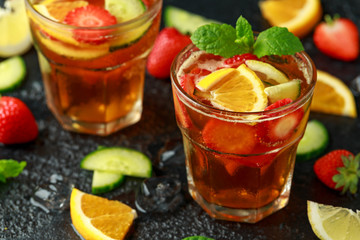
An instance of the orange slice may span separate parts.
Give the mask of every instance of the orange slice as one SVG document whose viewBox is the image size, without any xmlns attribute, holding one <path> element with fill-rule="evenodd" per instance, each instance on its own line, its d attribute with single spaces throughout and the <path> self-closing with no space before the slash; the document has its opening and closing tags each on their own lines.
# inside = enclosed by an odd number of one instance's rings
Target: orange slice
<svg viewBox="0 0 360 240">
<path fill-rule="evenodd" d="M 124 204 L 118 201 L 110 200 L 100 197 L 85 193 L 75 188 L 71 192 L 70 206 L 70 210 L 72 222 L 77 231 L 81 234 L 84 239 L 95 239 L 100 240 L 104 239 L 111 240 L 115 240 L 124 239 L 132 224 L 136 215 L 136 211 Z"/>
<path fill-rule="evenodd" d="M 344 82 L 332 75 L 326 72 L 318 70 L 317 73 L 317 82 L 315 88 L 311 106 L 311 110 L 314 111 L 331 114 L 347 116 L 355 118 L 357 117 L 356 105 L 354 97 L 351 91 Z"/>
<path fill-rule="evenodd" d="M 226 110 L 238 112 L 252 112 L 264 110 L 268 102 L 267 96 L 264 90 L 264 85 L 257 75 L 249 68 L 244 63 L 236 69 L 221 69 L 201 79 L 196 85 L 199 89 L 203 89 L 210 94 L 202 94 L 208 98 L 215 107 Z"/>
<path fill-rule="evenodd" d="M 287 27 L 289 31 L 293 33 L 299 37 L 303 37 L 310 32 L 321 19 L 322 15 L 322 9 L 320 0 L 263 0 L 265 1 L 260 1 L 259 6 L 262 14 L 265 19 L 269 21 L 270 24 L 274 26 Z"/>
<path fill-rule="evenodd" d="M 60 22 L 62 22 L 67 14 L 72 10 L 76 8 L 81 7 L 88 5 L 88 1 L 78 0 L 67 2 L 56 0 L 46 0 L 38 4 L 34 5 L 34 8 L 45 16 L 53 20 Z"/>
</svg>

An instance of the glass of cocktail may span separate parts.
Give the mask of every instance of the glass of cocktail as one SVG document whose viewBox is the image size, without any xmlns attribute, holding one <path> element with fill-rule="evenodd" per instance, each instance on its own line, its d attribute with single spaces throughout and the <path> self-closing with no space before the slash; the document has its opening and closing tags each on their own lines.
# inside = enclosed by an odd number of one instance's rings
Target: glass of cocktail
<svg viewBox="0 0 360 240">
<path fill-rule="evenodd" d="M 258 57 L 250 53 L 238 54 L 229 58 L 212 54 L 200 49 L 194 45 L 190 45 L 179 54 L 172 65 L 171 76 L 176 119 L 182 134 L 186 159 L 186 163 L 189 192 L 197 203 L 211 216 L 218 219 L 253 223 L 258 221 L 287 205 L 289 197 L 297 146 L 304 133 L 309 114 L 309 108 L 316 79 L 316 72 L 314 64 L 307 54 L 302 51 L 289 55 L 277 56 L 273 55 Z"/>
<path fill-rule="evenodd" d="M 135 123 L 141 118 L 146 59 L 157 35 L 159 30 L 162 0 L 27 0 L 26 4 L 33 40 L 37 51 L 46 95 L 47 105 L 65 129 L 78 132 L 101 135 L 108 135 L 120 129 Z"/>
</svg>

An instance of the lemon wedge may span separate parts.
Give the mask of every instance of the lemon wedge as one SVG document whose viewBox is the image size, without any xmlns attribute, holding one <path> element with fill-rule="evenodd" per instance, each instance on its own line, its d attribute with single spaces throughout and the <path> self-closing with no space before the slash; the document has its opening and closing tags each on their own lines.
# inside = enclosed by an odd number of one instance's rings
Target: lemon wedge
<svg viewBox="0 0 360 240">
<path fill-rule="evenodd" d="M 242 64 L 236 69 L 221 69 L 209 75 L 198 82 L 196 86 L 200 89 L 200 88 L 209 90 L 209 94 L 207 95 L 212 105 L 220 109 L 238 112 L 252 112 L 264 110 L 268 102 L 267 96 L 264 90 L 264 86 L 262 82 L 256 74 L 244 64 Z"/>
<path fill-rule="evenodd" d="M 303 37 L 309 33 L 321 19 L 322 15 L 322 8 L 320 0 L 264 0 L 259 2 L 259 6 L 262 14 L 265 19 L 269 21 L 270 24 L 274 26 L 287 27 L 289 31 L 293 33 L 299 37 Z"/>
<path fill-rule="evenodd" d="M 5 9 L 0 8 L 0 27 L 1 31 L 0 44 L 0 57 L 4 58 L 22 54 L 29 50 L 32 45 L 32 42 L 30 30 L 25 8 L 25 1 L 21 0 L 9 0 L 4 3 Z"/>
<path fill-rule="evenodd" d="M 285 83 L 289 81 L 288 77 L 282 72 L 270 64 L 261 61 L 253 60 L 248 60 L 245 62 L 247 66 L 257 74 L 261 80 L 272 85 L 280 84 L 281 83 Z"/>
<path fill-rule="evenodd" d="M 119 201 L 111 200 L 85 193 L 73 187 L 70 200 L 70 210 L 72 222 L 76 230 L 86 239 L 100 239 L 115 240 L 124 239 L 132 224 L 137 215 L 135 210 L 124 204 Z"/>
<path fill-rule="evenodd" d="M 208 91 L 218 83 L 222 81 L 225 77 L 229 77 L 229 74 L 233 73 L 237 70 L 233 68 L 224 68 L 217 71 L 213 72 L 205 77 L 197 84 L 197 88 L 198 88 L 203 91 Z"/>
<path fill-rule="evenodd" d="M 310 109 L 313 111 L 331 114 L 346 116 L 356 118 L 357 116 L 356 106 L 355 99 L 351 91 L 343 81 L 336 77 L 324 71 L 318 70 L 317 73 L 317 82 L 315 86 L 311 107 Z"/>
<path fill-rule="evenodd" d="M 307 201 L 307 208 L 308 218 L 312 228 L 317 237 L 318 237 L 322 240 L 330 240 L 353 239 L 357 239 L 360 235 L 360 221 L 359 210 L 356 215 L 356 213 L 350 209 L 321 204 L 311 201 Z"/>
</svg>

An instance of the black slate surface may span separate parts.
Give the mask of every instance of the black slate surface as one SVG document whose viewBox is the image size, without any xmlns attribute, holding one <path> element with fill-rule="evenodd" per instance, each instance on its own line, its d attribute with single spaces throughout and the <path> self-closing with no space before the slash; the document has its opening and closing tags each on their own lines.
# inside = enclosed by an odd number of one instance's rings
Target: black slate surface
<svg viewBox="0 0 360 240">
<path fill-rule="evenodd" d="M 310 200 L 360 210 L 360 196 L 342 195 L 325 187 L 315 176 L 312 169 L 314 161 L 296 164 L 290 201 L 287 207 L 256 224 L 235 223 L 215 220 L 211 218 L 187 195 L 182 150 L 176 152 L 177 159 L 167 162 L 161 161 L 164 152 L 170 153 L 181 144 L 181 135 L 176 125 L 169 79 L 160 80 L 147 75 L 144 96 L 144 111 L 140 122 L 108 137 L 100 137 L 69 132 L 63 130 L 46 106 L 42 83 L 35 50 L 33 49 L 24 55 L 28 72 L 25 83 L 18 89 L 6 95 L 14 96 L 23 100 L 33 112 L 39 126 L 40 132 L 38 137 L 34 142 L 13 146 L 0 146 L 0 159 L 13 159 L 27 161 L 28 165 L 20 176 L 10 180 L 5 184 L 0 183 L 0 239 L 26 240 L 31 239 L 81 239 L 72 228 L 67 201 L 69 186 L 73 185 L 86 192 L 91 192 L 91 172 L 79 169 L 79 162 L 88 153 L 96 149 L 98 145 L 109 146 L 124 146 L 137 149 L 148 155 L 153 162 L 154 172 L 157 176 L 170 175 L 181 180 L 183 184 L 182 193 L 186 201 L 172 212 L 140 214 L 128 239 L 160 240 L 179 239 L 194 235 L 202 235 L 219 240 L 266 239 L 317 239 L 313 233 L 307 219 L 306 210 L 306 201 Z M 269 26 L 260 14 L 257 1 L 251 0 L 181 0 L 164 0 L 164 5 L 174 5 L 229 24 L 234 24 L 240 13 L 249 20 L 255 30 L 262 30 Z M 360 120 L 315 113 L 311 113 L 310 118 L 322 121 L 330 132 L 330 143 L 327 151 L 340 148 L 345 148 L 353 152 L 360 152 Z M 305 48 L 319 69 L 329 72 L 341 78 L 346 84 L 351 85 L 352 80 L 360 74 L 360 60 L 348 63 L 331 59 L 319 52 L 314 46 L 310 35 L 302 40 Z M 355 0 L 322 0 L 324 13 L 337 13 L 350 18 L 360 27 L 360 3 Z M 110 199 L 118 199 L 134 207 L 135 193 L 143 179 L 127 178 L 126 182 L 113 192 L 102 195 Z M 43 188 L 49 193 L 52 186 L 58 189 L 51 202 L 42 202 L 35 196 Z M 356 99 L 359 113 L 360 99 L 358 95 Z"/>
</svg>

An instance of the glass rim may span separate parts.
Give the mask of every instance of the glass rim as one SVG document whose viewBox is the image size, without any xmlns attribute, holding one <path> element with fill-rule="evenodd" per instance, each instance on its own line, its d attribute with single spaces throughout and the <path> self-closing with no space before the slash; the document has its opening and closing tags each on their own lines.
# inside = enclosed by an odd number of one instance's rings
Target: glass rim
<svg viewBox="0 0 360 240">
<path fill-rule="evenodd" d="M 32 0 L 25 0 L 25 4 L 27 9 L 33 14 L 39 17 L 44 21 L 49 24 L 52 24 L 58 27 L 73 29 L 94 30 L 102 30 L 118 28 L 125 28 L 128 26 L 132 28 L 139 26 L 150 20 L 155 17 L 160 10 L 161 10 L 162 2 L 164 0 L 156 0 L 156 2 L 149 8 L 147 8 L 145 12 L 138 16 L 134 18 L 127 21 L 126 21 L 112 25 L 97 27 L 84 27 L 66 24 L 61 22 L 55 21 L 49 18 L 42 14 L 34 8 L 32 3 L 30 1 Z"/>
<path fill-rule="evenodd" d="M 286 114 L 290 111 L 294 111 L 301 107 L 311 96 L 313 92 L 316 82 L 317 75 L 315 65 L 309 55 L 304 51 L 294 54 L 294 56 L 299 55 L 305 60 L 305 62 L 310 69 L 309 72 L 311 81 L 306 89 L 306 93 L 291 103 L 281 107 L 273 109 L 260 111 L 248 112 L 236 112 L 228 110 L 222 110 L 205 104 L 197 101 L 194 99 L 182 88 L 177 80 L 177 76 L 176 71 L 177 64 L 182 56 L 186 53 L 192 49 L 197 47 L 192 43 L 184 48 L 175 58 L 171 65 L 170 74 L 171 81 L 176 90 L 188 103 L 192 105 L 191 108 L 195 108 L 200 111 L 208 113 L 210 112 L 218 117 L 222 116 L 228 118 L 239 119 L 244 119 L 244 121 L 254 121 L 267 119 L 272 118 L 277 118 L 282 116 Z M 262 119 L 252 119 L 250 118 L 255 115 L 262 116 Z"/>
</svg>

